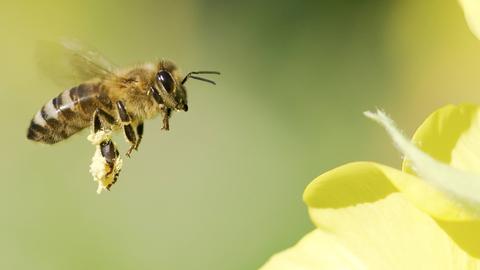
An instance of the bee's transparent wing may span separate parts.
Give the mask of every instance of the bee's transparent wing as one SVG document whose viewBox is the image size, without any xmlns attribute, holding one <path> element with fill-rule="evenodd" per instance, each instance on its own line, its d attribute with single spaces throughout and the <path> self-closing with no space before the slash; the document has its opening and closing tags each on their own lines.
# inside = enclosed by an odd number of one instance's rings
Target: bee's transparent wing
<svg viewBox="0 0 480 270">
<path fill-rule="evenodd" d="M 42 41 L 38 43 L 36 54 L 38 67 L 41 73 L 52 80 L 60 86 L 65 87 L 71 86 L 93 78 L 104 78 L 110 76 L 114 76 L 114 72 L 117 68 L 101 54 L 75 40 L 63 38 L 58 42 Z"/>
</svg>

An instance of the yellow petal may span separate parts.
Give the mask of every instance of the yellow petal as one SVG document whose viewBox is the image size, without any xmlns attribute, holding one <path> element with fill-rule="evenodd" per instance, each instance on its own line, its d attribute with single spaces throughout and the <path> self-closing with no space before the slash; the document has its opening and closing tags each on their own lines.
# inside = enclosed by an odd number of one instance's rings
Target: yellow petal
<svg viewBox="0 0 480 270">
<path fill-rule="evenodd" d="M 412 138 L 412 142 L 423 151 L 439 161 L 450 164 L 454 167 L 461 169 L 468 169 L 468 167 L 462 165 L 462 160 L 466 160 L 462 156 L 461 152 L 463 147 L 477 149 L 480 155 L 480 150 L 475 141 L 480 141 L 480 129 L 477 125 L 479 117 L 479 107 L 474 105 L 466 104 L 462 105 L 449 105 L 439 109 L 430 115 L 417 130 Z M 404 159 L 403 170 L 408 172 L 413 173 L 408 161 Z M 470 166 L 470 169 L 480 168 L 476 162 L 476 166 Z M 471 136 L 477 136 L 477 140 L 470 140 Z M 466 132 L 470 133 L 468 137 L 462 136 Z"/>
<path fill-rule="evenodd" d="M 353 254 L 339 241 L 332 235 L 319 230 L 315 230 L 308 234 L 297 244 L 293 247 L 282 252 L 272 257 L 260 270 L 307 270 L 311 269 L 332 270 L 344 269 L 355 270 L 365 270 L 369 268 L 358 258 Z"/>
<path fill-rule="evenodd" d="M 355 206 L 336 209 L 322 208 L 310 208 L 310 214 L 317 227 L 328 233 L 338 241 L 337 245 L 349 251 L 344 252 L 362 263 L 369 269 L 480 269 L 480 261 L 471 257 L 460 248 L 430 216 L 419 210 L 399 193 L 392 193 L 384 199 L 371 203 L 360 204 Z M 337 256 L 337 250 L 328 251 L 322 250 L 322 253 L 317 253 L 317 260 Z M 292 254 L 287 251 L 288 257 L 279 258 L 282 254 L 273 260 L 289 260 L 289 258 L 302 258 L 301 254 Z M 313 262 L 306 267 L 296 269 L 323 269 L 314 267 Z M 300 253 L 304 254 L 308 252 L 304 249 L 293 247 Z M 335 268 L 339 269 L 350 269 L 348 268 Z M 282 269 L 280 268 L 268 268 L 272 269 Z M 311 247 L 316 246 L 311 243 Z"/>
<path fill-rule="evenodd" d="M 430 186 L 423 180 L 413 175 L 405 173 L 390 167 L 371 162 L 355 162 L 341 166 L 318 177 L 308 185 L 304 193 L 304 201 L 311 208 L 324 208 L 337 209 L 377 201 L 388 196 L 393 193 L 400 192 L 406 198 L 420 209 L 435 216 L 439 216 L 453 221 L 441 221 L 440 224 L 453 240 L 472 256 L 480 257 L 480 221 L 469 221 L 471 217 L 470 213 L 459 208 L 456 204 Z M 468 220 L 462 223 L 458 220 Z"/>
<path fill-rule="evenodd" d="M 471 257 L 458 247 L 438 225 L 434 220 L 411 204 L 398 193 L 392 193 L 383 200 L 337 209 L 310 209 L 310 213 L 315 223 L 319 228 L 308 234 L 295 246 L 273 256 L 260 270 L 331 270 L 346 269 L 353 270 L 368 269 L 372 270 L 429 269 L 441 270 L 445 269 L 458 270 L 480 269 L 480 261 Z"/>
<path fill-rule="evenodd" d="M 480 1 L 476 0 L 460 0 L 460 2 L 463 8 L 467 22 L 468 25 L 471 31 L 475 34 L 477 38 L 480 38 Z"/>
<path fill-rule="evenodd" d="M 435 188 L 416 176 L 402 172 L 396 169 L 373 162 L 354 162 L 342 166 L 328 172 L 318 177 L 307 186 L 303 197 L 306 204 L 312 208 L 340 208 L 368 202 L 373 202 L 386 197 L 390 194 L 399 191 L 420 209 L 434 216 L 449 220 L 469 220 L 473 218 L 471 212 L 458 206 L 456 202 L 446 198 L 444 194 L 435 189 Z"/>
</svg>

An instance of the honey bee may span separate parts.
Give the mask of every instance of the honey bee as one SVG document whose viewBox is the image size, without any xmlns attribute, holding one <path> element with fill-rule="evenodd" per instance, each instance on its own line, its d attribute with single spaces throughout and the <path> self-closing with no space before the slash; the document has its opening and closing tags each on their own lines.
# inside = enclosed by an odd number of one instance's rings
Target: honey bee
<svg viewBox="0 0 480 270">
<path fill-rule="evenodd" d="M 130 146 L 126 154 L 129 158 L 133 150 L 137 150 L 142 139 L 144 128 L 144 121 L 159 115 L 163 115 L 163 130 L 169 130 L 169 120 L 175 111 L 188 111 L 187 92 L 185 84 L 190 78 L 213 84 L 216 82 L 199 76 L 203 74 L 211 74 L 220 75 L 218 71 L 197 71 L 189 72 L 184 76 L 173 62 L 168 60 L 161 60 L 155 63 L 148 63 L 131 68 L 121 69 L 116 67 L 98 53 L 81 45 L 76 41 L 63 40 L 62 46 L 72 60 L 73 69 L 86 80 L 71 88 L 64 91 L 46 103 L 35 115 L 31 121 L 27 133 L 27 138 L 34 141 L 49 144 L 55 144 L 90 126 L 94 134 L 104 131 L 113 131 L 122 129 L 126 139 Z M 119 156 L 119 151 L 108 135 L 98 141 L 99 151 L 104 159 L 108 170 L 107 174 L 116 174 L 107 189 L 115 182 L 119 172 L 114 170 L 115 163 Z"/>
</svg>

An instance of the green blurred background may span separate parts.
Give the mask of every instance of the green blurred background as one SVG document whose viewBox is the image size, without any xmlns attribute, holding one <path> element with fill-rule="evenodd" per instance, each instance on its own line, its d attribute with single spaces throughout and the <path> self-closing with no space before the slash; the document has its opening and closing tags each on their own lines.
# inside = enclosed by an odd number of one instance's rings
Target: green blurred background
<svg viewBox="0 0 480 270">
<path fill-rule="evenodd" d="M 363 111 L 380 107 L 386 109 L 409 135 L 432 110 L 449 103 L 479 102 L 480 43 L 468 30 L 457 1 L 288 1 L 90 1 L 1 1 L 0 6 L 0 93 L 2 121 L 0 167 L 0 269 L 256 269 L 273 254 L 292 245 L 312 228 L 302 201 L 303 188 L 319 174 L 344 163 L 356 160 L 373 160 L 398 167 L 401 159 L 382 130 L 362 116 Z M 162 58 L 173 59 L 184 71 L 210 69 L 222 71 L 216 87 L 196 81 L 188 82 L 190 111 L 173 115 L 170 133 L 162 132 L 160 118 L 147 122 L 143 144 L 132 159 L 127 159 L 119 181 L 110 192 L 98 195 L 88 169 L 93 150 L 84 132 L 58 145 L 46 146 L 26 141 L 26 129 L 32 116 L 48 100 L 63 91 L 38 73 L 34 59 L 37 40 L 53 40 L 62 36 L 74 37 L 94 46 L 120 66 Z M 127 144 L 120 143 L 124 152 Z"/>
</svg>

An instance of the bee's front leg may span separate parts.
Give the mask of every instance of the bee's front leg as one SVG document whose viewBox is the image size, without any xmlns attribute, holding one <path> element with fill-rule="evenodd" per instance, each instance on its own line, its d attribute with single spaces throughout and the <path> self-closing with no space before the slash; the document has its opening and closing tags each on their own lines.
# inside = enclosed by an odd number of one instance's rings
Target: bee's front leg
<svg viewBox="0 0 480 270">
<path fill-rule="evenodd" d="M 169 118 L 171 117 L 172 109 L 168 108 L 164 103 L 163 99 L 158 91 L 155 87 L 150 87 L 150 88 L 147 92 L 148 95 L 152 95 L 154 99 L 158 104 L 161 108 L 161 110 L 163 117 L 163 125 L 162 130 L 169 130 Z"/>
<path fill-rule="evenodd" d="M 135 132 L 131 124 L 131 118 L 128 113 L 122 101 L 117 101 L 116 105 L 118 110 L 119 117 L 122 123 L 125 136 L 127 140 L 131 145 L 129 149 L 126 154 L 129 158 L 131 153 L 131 152 L 138 147 L 138 145 L 139 141 L 137 140 Z"/>
<path fill-rule="evenodd" d="M 137 142 L 136 140 L 135 150 L 138 150 L 138 148 L 142 139 L 144 130 L 144 124 L 145 123 L 141 122 L 137 125 L 136 130 L 138 137 Z"/>
<path fill-rule="evenodd" d="M 162 109 L 163 115 L 163 125 L 162 129 L 168 131 L 169 129 L 169 118 L 171 117 L 172 109 L 165 107 L 166 108 Z"/>
</svg>

